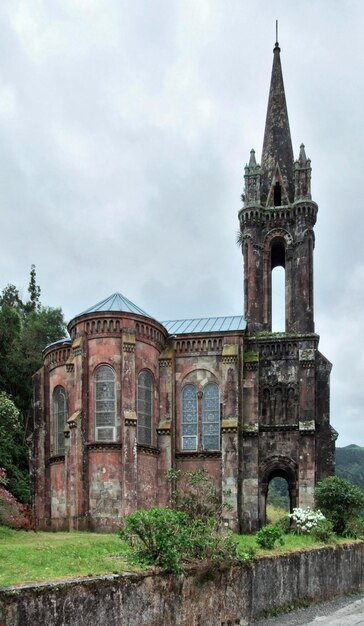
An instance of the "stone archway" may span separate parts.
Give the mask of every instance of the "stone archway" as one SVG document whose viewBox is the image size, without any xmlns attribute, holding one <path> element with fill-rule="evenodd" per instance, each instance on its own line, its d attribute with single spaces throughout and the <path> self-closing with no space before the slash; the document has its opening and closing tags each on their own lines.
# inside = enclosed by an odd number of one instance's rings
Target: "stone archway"
<svg viewBox="0 0 364 626">
<path fill-rule="evenodd" d="M 261 467 L 261 477 L 259 483 L 259 527 L 265 526 L 266 520 L 266 507 L 269 483 L 274 478 L 279 477 L 283 478 L 287 481 L 290 503 L 290 512 L 297 506 L 298 498 L 298 468 L 297 463 L 288 457 L 277 455 L 266 460 Z"/>
</svg>

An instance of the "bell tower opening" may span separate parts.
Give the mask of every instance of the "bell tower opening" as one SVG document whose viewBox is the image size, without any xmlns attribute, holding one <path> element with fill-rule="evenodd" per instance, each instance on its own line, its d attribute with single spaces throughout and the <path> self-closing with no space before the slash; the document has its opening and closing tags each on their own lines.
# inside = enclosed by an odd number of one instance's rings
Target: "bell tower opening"
<svg viewBox="0 0 364 626">
<path fill-rule="evenodd" d="M 271 308 L 272 332 L 285 332 L 286 327 L 285 318 L 285 264 L 285 247 L 282 241 L 279 240 L 274 242 L 271 249 Z"/>
<path fill-rule="evenodd" d="M 281 206 L 282 202 L 282 189 L 280 184 L 278 180 L 275 184 L 274 189 L 274 206 L 276 207 Z"/>
</svg>

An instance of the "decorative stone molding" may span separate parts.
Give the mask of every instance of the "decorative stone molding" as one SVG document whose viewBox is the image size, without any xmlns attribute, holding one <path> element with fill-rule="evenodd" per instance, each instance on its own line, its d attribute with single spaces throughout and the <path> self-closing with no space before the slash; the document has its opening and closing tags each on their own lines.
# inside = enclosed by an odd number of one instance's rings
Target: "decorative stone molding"
<svg viewBox="0 0 364 626">
<path fill-rule="evenodd" d="M 137 415 L 135 411 L 133 410 L 125 409 L 123 413 L 126 427 L 127 426 L 132 426 L 136 427 L 137 425 Z"/>
<path fill-rule="evenodd" d="M 149 446 L 137 443 L 137 448 L 138 452 L 140 452 L 144 454 L 152 456 L 156 456 L 160 455 L 160 449 L 152 446 Z"/>
<path fill-rule="evenodd" d="M 248 362 L 244 363 L 244 370 L 247 371 L 257 371 L 259 366 L 259 363 L 257 362 Z"/>
<path fill-rule="evenodd" d="M 221 451 L 182 451 L 180 452 L 176 452 L 176 458 L 181 460 L 186 459 L 194 459 L 217 458 L 221 458 Z"/>
<path fill-rule="evenodd" d="M 158 435 L 170 435 L 171 433 L 171 420 L 160 421 L 156 429 Z"/>
<path fill-rule="evenodd" d="M 223 434 L 226 433 L 236 433 L 238 429 L 238 422 L 237 418 L 226 418 L 228 419 L 223 419 L 221 423 L 221 431 Z"/>
<path fill-rule="evenodd" d="M 172 366 L 172 359 L 159 359 L 159 367 L 162 368 L 171 368 Z"/>
<path fill-rule="evenodd" d="M 298 428 L 298 424 L 260 424 L 259 427 L 259 432 L 282 432 L 297 431 L 299 427 Z"/>
<path fill-rule="evenodd" d="M 72 345 L 72 352 L 75 357 L 78 356 L 80 356 L 82 353 L 82 349 L 83 341 L 82 337 L 77 337 L 73 340 Z"/>
<path fill-rule="evenodd" d="M 48 464 L 50 465 L 64 463 L 65 461 L 65 455 L 63 454 L 59 455 L 52 455 L 48 460 Z"/>
<path fill-rule="evenodd" d="M 226 344 L 223 346 L 222 353 L 222 363 L 228 365 L 236 365 L 238 362 L 239 347 L 235 344 Z"/>
<path fill-rule="evenodd" d="M 299 421 L 299 428 L 300 434 L 303 434 L 315 432 L 315 420 L 307 420 L 305 421 Z"/>
<path fill-rule="evenodd" d="M 113 450 L 121 450 L 122 448 L 122 443 L 118 442 L 106 442 L 96 441 L 94 442 L 90 442 L 86 443 L 86 447 L 91 451 L 106 450 L 104 451 Z"/>
<path fill-rule="evenodd" d="M 81 410 L 76 410 L 67 420 L 67 422 L 69 429 L 72 429 L 77 427 L 77 422 L 80 420 L 81 416 Z"/>
</svg>

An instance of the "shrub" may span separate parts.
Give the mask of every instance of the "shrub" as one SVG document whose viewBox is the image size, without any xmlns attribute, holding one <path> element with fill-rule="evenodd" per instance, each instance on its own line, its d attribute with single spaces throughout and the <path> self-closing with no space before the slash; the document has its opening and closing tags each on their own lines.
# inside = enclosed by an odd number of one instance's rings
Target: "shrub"
<svg viewBox="0 0 364 626">
<path fill-rule="evenodd" d="M 277 541 L 282 545 L 284 544 L 283 534 L 281 529 L 275 525 L 268 525 L 261 528 L 258 532 L 256 536 L 256 541 L 259 546 L 266 549 L 273 549 Z"/>
<path fill-rule="evenodd" d="M 282 532 L 284 534 L 289 534 L 291 531 L 291 518 L 289 514 L 287 514 L 278 518 L 274 524 L 274 526 L 278 527 Z"/>
<path fill-rule="evenodd" d="M 309 534 L 317 527 L 319 523 L 325 520 L 325 516 L 321 512 L 320 510 L 311 510 L 309 506 L 307 509 L 299 508 L 294 508 L 293 512 L 290 516 L 294 523 L 295 531 L 298 534 Z"/>
<path fill-rule="evenodd" d="M 336 540 L 336 536 L 333 530 L 333 525 L 331 521 L 326 519 L 321 519 L 318 523 L 312 530 L 310 534 L 316 539 L 324 543 L 334 543 Z"/>
<path fill-rule="evenodd" d="M 349 521 L 358 515 L 364 507 L 364 493 L 360 488 L 345 480 L 337 476 L 331 476 L 319 482 L 315 490 L 315 502 L 317 507 L 319 507 L 327 519 L 331 520 L 333 524 L 333 530 L 338 534 L 344 534 Z"/>
<path fill-rule="evenodd" d="M 232 507 L 227 503 L 222 503 L 221 493 L 216 487 L 211 476 L 203 469 L 193 471 L 167 470 L 166 475 L 172 486 L 170 501 L 170 505 L 174 509 L 185 512 L 192 519 L 201 519 L 206 521 L 215 518 L 217 526 L 221 525 L 224 511 L 231 510 Z M 228 490 L 224 492 L 224 497 L 229 497 L 231 492 Z"/>
<path fill-rule="evenodd" d="M 178 574 L 181 570 L 181 563 L 195 560 L 207 559 L 233 562 L 239 559 L 236 544 L 233 539 L 231 533 L 223 536 L 214 532 L 216 521 L 213 517 L 209 520 L 191 519 L 185 512 L 155 507 L 149 510 L 141 509 L 127 516 L 124 521 L 124 526 L 119 535 L 132 547 L 132 552 L 139 562 L 149 565 L 159 565 L 164 571 Z"/>
<path fill-rule="evenodd" d="M 363 517 L 357 516 L 353 517 L 347 522 L 345 532 L 345 536 L 355 538 L 353 539 L 364 538 L 364 521 Z"/>
</svg>

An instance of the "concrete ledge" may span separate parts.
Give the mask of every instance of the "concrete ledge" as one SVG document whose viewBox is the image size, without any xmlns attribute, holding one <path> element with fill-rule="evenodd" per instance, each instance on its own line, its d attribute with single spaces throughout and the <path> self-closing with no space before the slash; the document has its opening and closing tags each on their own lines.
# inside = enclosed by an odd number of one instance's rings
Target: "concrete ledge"
<svg viewBox="0 0 364 626">
<path fill-rule="evenodd" d="M 272 609 L 305 599 L 318 600 L 327 599 L 360 589 L 363 585 L 363 570 L 364 542 L 355 542 L 342 545 L 307 550 L 277 557 L 271 556 L 257 558 L 253 563 L 223 571 L 212 570 L 205 566 L 192 569 L 182 577 L 147 573 L 105 576 L 12 587 L 0 588 L 0 626 L 23 626 L 27 624 L 46 624 L 52 626 L 148 626 L 218 626 L 228 623 L 243 625 L 266 610 Z"/>
</svg>

